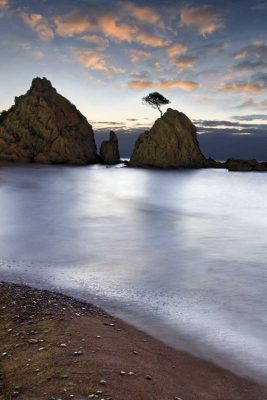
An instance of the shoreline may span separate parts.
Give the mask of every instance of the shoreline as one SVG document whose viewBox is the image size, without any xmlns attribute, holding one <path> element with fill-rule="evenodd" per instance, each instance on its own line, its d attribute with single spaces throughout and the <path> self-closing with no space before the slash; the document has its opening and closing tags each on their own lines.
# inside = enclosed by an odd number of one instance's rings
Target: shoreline
<svg viewBox="0 0 267 400">
<path fill-rule="evenodd" d="M 214 400 L 267 400 L 267 389 L 252 381 L 238 376 L 229 371 L 204 360 L 176 350 L 95 306 L 62 294 L 1 282 L 0 287 L 0 400 L 16 398 L 24 400 L 37 399 L 81 399 L 92 398 L 120 400 L 149 399 Z"/>
</svg>

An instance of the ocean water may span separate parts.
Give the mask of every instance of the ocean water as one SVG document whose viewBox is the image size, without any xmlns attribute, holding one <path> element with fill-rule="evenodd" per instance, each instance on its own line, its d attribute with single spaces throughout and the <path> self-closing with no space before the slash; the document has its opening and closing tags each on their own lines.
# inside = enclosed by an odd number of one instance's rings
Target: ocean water
<svg viewBox="0 0 267 400">
<path fill-rule="evenodd" d="M 0 279 L 29 284 L 42 288 L 56 289 L 103 306 L 109 311 L 177 348 L 213 361 L 244 376 L 249 376 L 265 384 L 267 379 L 267 173 L 230 173 L 224 170 L 161 171 L 98 166 L 81 167 L 31 166 L 23 167 L 0 167 Z"/>
</svg>

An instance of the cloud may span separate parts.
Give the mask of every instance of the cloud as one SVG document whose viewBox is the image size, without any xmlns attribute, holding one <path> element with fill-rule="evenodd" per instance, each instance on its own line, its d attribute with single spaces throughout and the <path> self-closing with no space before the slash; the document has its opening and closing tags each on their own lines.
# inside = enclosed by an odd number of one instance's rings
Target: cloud
<svg viewBox="0 0 267 400">
<path fill-rule="evenodd" d="M 166 50 L 169 57 L 172 58 L 179 55 L 184 54 L 187 50 L 187 46 L 181 43 L 176 43 L 167 48 Z"/>
<path fill-rule="evenodd" d="M 264 100 L 256 102 L 254 100 L 250 99 L 248 100 L 243 102 L 235 107 L 236 109 L 243 110 L 250 109 L 248 110 L 254 109 L 262 111 L 266 111 L 267 107 L 267 100 Z"/>
<path fill-rule="evenodd" d="M 35 13 L 31 13 L 21 12 L 21 17 L 26 24 L 37 33 L 41 40 L 45 41 L 49 41 L 53 39 L 54 37 L 54 33 L 50 26 L 48 22 L 41 14 Z"/>
<path fill-rule="evenodd" d="M 8 9 L 9 4 L 9 0 L 0 0 L 0 18 L 3 17 Z"/>
<path fill-rule="evenodd" d="M 9 3 L 9 0 L 0 0 L 0 9 L 3 8 L 7 7 Z"/>
<path fill-rule="evenodd" d="M 265 89 L 260 84 L 254 83 L 234 82 L 230 82 L 228 83 L 221 83 L 218 87 L 219 90 L 225 92 L 238 92 L 236 93 L 243 92 L 250 92 L 259 93 L 263 91 Z"/>
<path fill-rule="evenodd" d="M 257 61 L 250 61 L 246 60 L 248 61 L 244 61 L 237 63 L 234 67 L 235 69 L 241 71 L 248 71 L 263 70 L 267 69 L 267 62 Z"/>
<path fill-rule="evenodd" d="M 137 20 L 141 22 L 152 24 L 157 24 L 160 20 L 160 16 L 158 12 L 154 9 L 150 7 L 146 6 L 141 6 L 141 7 L 129 2 L 125 6 L 126 13 L 133 17 Z"/>
<path fill-rule="evenodd" d="M 74 10 L 63 17 L 59 16 L 54 17 L 54 21 L 56 28 L 56 32 L 59 36 L 64 37 L 70 37 L 78 35 L 89 31 L 90 30 L 95 28 L 95 26 L 90 20 L 87 16 L 82 16 L 78 11 Z"/>
<path fill-rule="evenodd" d="M 221 43 L 208 44 L 204 46 L 201 47 L 201 51 L 202 53 L 204 52 L 209 53 L 218 54 L 222 52 L 228 47 L 226 43 L 221 42 Z"/>
<path fill-rule="evenodd" d="M 253 61 L 256 57 L 259 60 L 267 62 L 267 44 L 262 42 L 258 42 L 256 43 L 250 44 L 243 47 L 238 51 L 234 53 L 234 58 L 236 59 L 240 59 L 248 57 L 252 57 Z"/>
<path fill-rule="evenodd" d="M 19 45 L 18 43 L 18 48 L 22 49 L 24 51 L 32 55 L 35 59 L 40 60 L 44 58 L 44 53 L 40 50 L 35 48 L 29 43 L 20 43 Z"/>
<path fill-rule="evenodd" d="M 102 51 L 108 48 L 109 44 L 109 41 L 99 35 L 93 34 L 87 34 L 89 35 L 84 35 L 80 37 L 80 39 L 88 43 L 95 45 L 96 48 L 100 51 Z"/>
<path fill-rule="evenodd" d="M 149 80 L 133 80 L 128 83 L 128 86 L 133 89 L 137 90 L 141 90 L 153 88 L 164 89 L 181 89 L 186 91 L 190 91 L 196 89 L 200 86 L 198 83 L 190 81 L 182 80 L 168 80 L 162 79 L 158 82 L 154 82 Z"/>
<path fill-rule="evenodd" d="M 267 114 L 249 114 L 251 115 L 234 116 L 230 117 L 233 119 L 241 121 L 246 121 L 263 120 L 267 120 Z"/>
<path fill-rule="evenodd" d="M 137 34 L 138 30 L 139 29 L 135 26 L 131 25 L 127 23 L 121 23 L 113 16 L 105 15 L 107 16 L 102 16 L 98 18 L 97 24 L 100 29 L 105 35 L 114 39 L 119 42 L 123 41 L 132 42 Z"/>
<path fill-rule="evenodd" d="M 181 68 L 188 68 L 193 67 L 196 63 L 198 59 L 196 58 L 198 57 L 190 56 L 180 56 L 182 57 L 178 57 L 171 60 L 171 63 Z"/>
<path fill-rule="evenodd" d="M 255 107 L 255 103 L 254 100 L 250 99 L 248 100 L 247 100 L 236 106 L 237 109 L 245 109 L 249 108 L 250 109 Z"/>
<path fill-rule="evenodd" d="M 185 7 L 181 9 L 180 18 L 180 22 L 181 26 L 191 27 L 195 27 L 204 37 L 213 33 L 224 26 L 219 15 L 209 6 L 205 5 L 197 7 Z"/>
<path fill-rule="evenodd" d="M 133 64 L 134 63 L 139 63 L 139 62 L 144 60 L 150 57 L 151 57 L 152 53 L 147 51 L 134 49 L 130 49 L 129 54 L 130 52 L 130 58 Z"/>
<path fill-rule="evenodd" d="M 91 50 L 74 50 L 74 54 L 77 60 L 86 68 L 100 72 L 106 74 L 121 74 L 125 72 L 125 70 L 121 68 L 113 66 L 107 63 L 107 61 L 108 57 Z"/>
<path fill-rule="evenodd" d="M 62 37 L 70 37 L 92 33 L 94 34 L 99 33 L 112 40 L 118 43 L 124 41 L 130 43 L 135 42 L 152 47 L 160 47 L 169 45 L 169 40 L 153 34 L 151 33 L 145 32 L 134 24 L 122 21 L 125 17 L 121 12 L 115 13 L 108 13 L 104 15 L 95 15 L 93 19 L 90 15 L 82 15 L 76 10 L 64 16 L 60 16 L 54 17 L 54 21 L 56 28 L 56 33 Z M 135 12 L 137 9 L 143 13 L 148 12 L 147 8 L 145 7 L 138 8 L 134 7 Z"/>
<path fill-rule="evenodd" d="M 168 39 L 153 35 L 148 33 L 142 32 L 136 36 L 135 40 L 140 43 L 147 46 L 156 47 L 164 47 L 169 45 L 170 43 L 170 41 Z"/>
</svg>

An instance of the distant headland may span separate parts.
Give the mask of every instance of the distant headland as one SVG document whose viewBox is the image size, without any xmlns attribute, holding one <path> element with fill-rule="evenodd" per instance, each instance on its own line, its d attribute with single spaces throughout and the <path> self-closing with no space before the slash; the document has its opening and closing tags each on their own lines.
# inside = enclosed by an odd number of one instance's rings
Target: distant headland
<svg viewBox="0 0 267 400">
<path fill-rule="evenodd" d="M 7 111 L 3 111 L 0 116 L 0 161 L 6 162 L 54 164 L 84 165 L 97 163 L 110 164 L 116 164 L 120 162 L 118 138 L 114 132 L 110 132 L 110 139 L 102 143 L 99 155 L 96 147 L 93 129 L 87 120 L 73 104 L 58 93 L 49 80 L 37 77 L 33 80 L 30 88 L 25 95 L 15 98 L 15 104 Z M 206 157 L 201 152 L 197 138 L 197 130 L 189 118 L 181 112 L 168 108 L 161 118 L 157 119 L 151 129 L 140 135 L 137 141 L 128 165 L 132 167 L 181 168 L 225 168 L 231 171 L 267 171 L 267 162 L 259 162 L 255 160 L 240 160 L 230 159 L 222 163 Z"/>
</svg>

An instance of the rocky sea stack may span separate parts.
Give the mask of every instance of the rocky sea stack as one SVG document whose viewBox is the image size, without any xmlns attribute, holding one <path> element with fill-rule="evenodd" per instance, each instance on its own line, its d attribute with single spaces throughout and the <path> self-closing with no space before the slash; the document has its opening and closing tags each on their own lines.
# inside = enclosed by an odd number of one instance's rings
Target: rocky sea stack
<svg viewBox="0 0 267 400">
<path fill-rule="evenodd" d="M 98 162 L 98 157 L 96 153 L 96 147 L 92 128 L 85 117 L 78 111 L 76 107 L 65 98 L 61 96 L 46 78 L 34 78 L 31 87 L 26 94 L 15 98 L 15 104 L 7 111 L 1 113 L 0 120 L 0 161 L 28 162 L 83 165 Z"/>
<path fill-rule="evenodd" d="M 198 144 L 196 128 L 187 116 L 181 112 L 169 108 L 165 114 L 160 118 L 156 120 L 151 130 L 140 135 L 136 143 L 129 165 L 138 167 L 147 166 L 162 168 L 197 168 L 208 167 L 208 162 L 201 152 Z"/>
<path fill-rule="evenodd" d="M 117 135 L 112 131 L 111 130 L 109 140 L 105 141 L 102 142 L 100 149 L 100 160 L 105 164 L 112 165 L 120 163 L 120 157 L 118 141 Z"/>
</svg>

